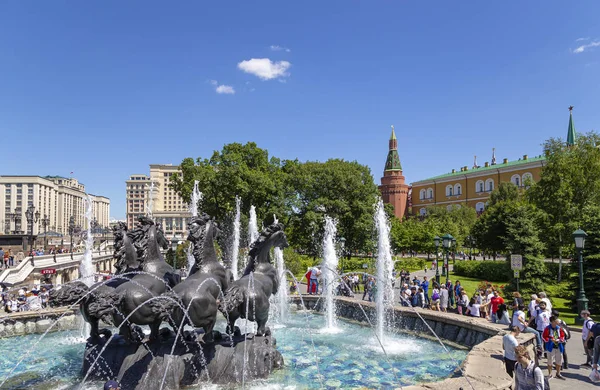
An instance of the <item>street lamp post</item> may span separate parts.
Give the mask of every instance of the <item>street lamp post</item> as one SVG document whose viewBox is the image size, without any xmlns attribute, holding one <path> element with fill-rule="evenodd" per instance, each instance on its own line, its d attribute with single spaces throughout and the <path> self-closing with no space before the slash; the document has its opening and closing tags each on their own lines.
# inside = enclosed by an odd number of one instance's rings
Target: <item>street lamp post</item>
<svg viewBox="0 0 600 390">
<path fill-rule="evenodd" d="M 442 243 L 444 248 L 445 256 L 445 264 L 444 262 L 446 277 L 446 283 L 448 283 L 449 275 L 449 249 L 452 244 L 452 240 L 454 239 L 450 234 L 446 234 L 441 237 L 442 239 Z"/>
<path fill-rule="evenodd" d="M 434 238 L 434 243 L 436 250 L 436 274 L 435 276 L 436 282 L 439 286 L 440 282 L 439 265 L 438 254 L 439 250 L 438 250 L 440 243 L 440 237 L 436 236 Z"/>
<path fill-rule="evenodd" d="M 71 260 L 73 260 L 73 238 L 75 227 L 75 220 L 74 216 L 71 216 L 69 220 L 68 232 L 70 237 L 70 254 Z"/>
<path fill-rule="evenodd" d="M 584 320 L 581 316 L 581 310 L 588 310 L 588 300 L 585 294 L 584 287 L 583 274 L 582 251 L 585 245 L 585 238 L 587 237 L 587 233 L 580 229 L 578 229 L 572 234 L 574 239 L 576 248 L 578 253 L 579 273 L 579 291 L 577 299 L 578 313 L 576 320 L 576 323 L 582 325 Z"/>
<path fill-rule="evenodd" d="M 38 222 L 40 215 L 39 211 L 35 211 L 35 207 L 31 204 L 27 209 L 25 213 L 28 226 L 28 230 L 29 246 L 28 251 L 33 253 L 33 249 L 34 223 Z"/>
<path fill-rule="evenodd" d="M 50 223 L 49 218 L 45 213 L 44 216 L 40 221 L 44 229 L 44 250 L 46 250 L 47 244 L 47 229 Z"/>
<path fill-rule="evenodd" d="M 451 246 L 453 249 L 452 255 L 453 259 L 453 266 L 454 268 L 456 255 L 457 242 L 455 238 L 452 238 L 451 243 L 452 241 L 452 245 Z"/>
</svg>

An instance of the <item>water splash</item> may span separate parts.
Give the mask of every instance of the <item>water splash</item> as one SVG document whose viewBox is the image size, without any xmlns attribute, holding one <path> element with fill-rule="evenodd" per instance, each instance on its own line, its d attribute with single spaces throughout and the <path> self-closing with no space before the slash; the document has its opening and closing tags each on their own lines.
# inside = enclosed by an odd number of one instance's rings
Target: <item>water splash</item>
<svg viewBox="0 0 600 390">
<path fill-rule="evenodd" d="M 240 215 L 241 199 L 236 195 L 236 212 L 233 224 L 233 239 L 231 253 L 232 258 L 231 263 L 231 268 L 234 279 L 237 280 L 239 276 L 238 271 L 239 252 L 240 234 Z"/>
<path fill-rule="evenodd" d="M 385 213 L 384 206 L 382 199 L 380 198 L 376 206 L 375 218 L 375 222 L 378 238 L 377 267 L 377 276 L 375 300 L 376 300 L 377 324 L 377 334 L 380 340 L 384 340 L 384 331 L 387 323 L 393 322 L 386 320 L 386 312 L 394 313 L 392 309 L 394 300 L 394 294 L 392 282 L 393 280 L 393 263 L 391 254 L 390 235 L 390 227 L 388 219 Z"/>
<path fill-rule="evenodd" d="M 199 190 L 198 186 L 199 182 L 195 179 L 193 190 L 191 196 L 189 208 L 192 217 L 198 217 L 198 204 L 202 199 L 203 195 L 201 191 Z M 189 245 L 187 249 L 187 267 L 188 277 L 195 263 L 195 259 L 192 253 L 193 250 L 192 245 Z"/>
<path fill-rule="evenodd" d="M 249 247 L 259 236 L 256 211 L 256 210 L 254 205 L 251 205 L 249 215 L 248 237 L 249 241 Z"/>
<path fill-rule="evenodd" d="M 92 254 L 94 241 L 92 231 L 92 224 L 93 216 L 92 199 L 89 194 L 84 200 L 85 212 L 85 217 L 87 224 L 87 229 L 85 241 L 85 250 L 83 258 L 79 268 L 80 277 L 85 284 L 89 287 L 94 284 L 94 267 L 92 261 Z"/>
<path fill-rule="evenodd" d="M 278 276 L 279 282 L 279 288 L 276 295 L 277 315 L 276 321 L 279 325 L 287 321 L 289 313 L 289 307 L 288 286 L 286 274 L 286 270 L 284 261 L 283 250 L 277 247 L 274 250 L 274 256 L 277 269 Z"/>
<path fill-rule="evenodd" d="M 149 195 L 148 202 L 146 208 L 146 213 L 149 218 L 152 218 L 153 214 L 154 198 L 154 190 L 155 188 L 154 181 L 151 181 L 149 191 Z"/>
<path fill-rule="evenodd" d="M 193 190 L 191 196 L 189 208 L 190 214 L 191 212 L 192 217 L 197 217 L 198 215 L 198 204 L 202 199 L 203 195 L 201 191 L 200 191 L 198 187 L 199 181 L 195 180 Z"/>
<path fill-rule="evenodd" d="M 325 232 L 323 242 L 323 262 L 322 267 L 323 283 L 323 289 L 325 297 L 326 329 L 331 330 L 336 328 L 335 308 L 334 297 L 336 283 L 334 283 L 336 272 L 338 265 L 338 260 L 335 247 L 335 238 L 337 231 L 336 223 L 330 216 L 325 216 Z"/>
</svg>

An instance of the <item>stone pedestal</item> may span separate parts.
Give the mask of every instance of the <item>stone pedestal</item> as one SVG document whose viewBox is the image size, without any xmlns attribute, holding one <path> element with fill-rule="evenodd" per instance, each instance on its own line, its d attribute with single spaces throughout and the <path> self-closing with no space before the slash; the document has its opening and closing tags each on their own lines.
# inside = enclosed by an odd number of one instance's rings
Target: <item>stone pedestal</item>
<svg viewBox="0 0 600 390">
<path fill-rule="evenodd" d="M 99 343 L 93 343 L 88 340 L 84 357 L 83 372 L 84 377 L 90 371 L 88 378 L 102 380 L 115 379 L 121 383 L 123 389 L 147 389 L 160 388 L 164 380 L 164 389 L 177 389 L 197 383 L 234 384 L 259 378 L 267 378 L 273 370 L 283 366 L 283 358 L 275 347 L 276 340 L 270 336 L 258 337 L 251 334 L 232 338 L 218 332 L 214 332 L 214 343 L 201 344 L 202 333 L 187 332 L 179 337 L 174 348 L 175 335 L 169 328 L 162 328 L 159 341 L 142 344 L 127 344 L 119 335 L 115 335 L 94 365 L 94 362 L 106 344 L 103 337 Z"/>
</svg>

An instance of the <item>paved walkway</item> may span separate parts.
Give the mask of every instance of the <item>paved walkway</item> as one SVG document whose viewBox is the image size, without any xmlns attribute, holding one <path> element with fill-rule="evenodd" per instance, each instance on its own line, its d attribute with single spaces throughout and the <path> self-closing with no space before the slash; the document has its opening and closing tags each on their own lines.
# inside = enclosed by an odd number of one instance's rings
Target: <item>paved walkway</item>
<svg viewBox="0 0 600 390">
<path fill-rule="evenodd" d="M 569 364 L 569 368 L 563 371 L 563 376 L 568 379 L 564 381 L 556 378 L 550 379 L 549 383 L 552 390 L 573 390 L 575 386 L 577 390 L 594 389 L 600 388 L 600 384 L 595 384 L 590 381 L 588 377 L 592 370 L 581 366 L 586 360 L 581 339 L 581 333 L 572 330 L 572 337 L 567 344 L 566 347 Z M 426 272 L 424 270 L 414 271 L 411 272 L 411 278 L 416 275 L 421 281 L 424 275 L 430 280 L 435 278 L 435 270 L 428 269 Z M 547 363 L 546 359 L 541 359 L 540 364 L 545 376 L 547 374 Z M 441 282 L 445 282 L 445 277 L 441 277 Z M 450 264 L 451 272 L 453 266 Z M 455 280 L 456 278 L 453 279 L 451 274 L 451 280 Z M 358 299 L 362 298 L 362 295 Z"/>
</svg>

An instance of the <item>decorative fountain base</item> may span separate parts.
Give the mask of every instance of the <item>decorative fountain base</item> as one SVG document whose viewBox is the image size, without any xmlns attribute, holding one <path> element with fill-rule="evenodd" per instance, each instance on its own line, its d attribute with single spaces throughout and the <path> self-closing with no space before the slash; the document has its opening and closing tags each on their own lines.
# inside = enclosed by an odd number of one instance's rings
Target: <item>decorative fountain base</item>
<svg viewBox="0 0 600 390">
<path fill-rule="evenodd" d="M 105 346 L 105 339 L 98 343 L 87 342 L 84 357 L 83 376 L 90 370 L 89 378 L 100 380 L 116 379 L 124 389 L 160 389 L 164 379 L 163 389 L 175 389 L 201 382 L 220 384 L 240 383 L 269 376 L 272 371 L 283 366 L 283 358 L 276 348 L 276 340 L 270 336 L 259 337 L 252 334 L 234 336 L 232 341 L 229 335 L 214 331 L 214 342 L 207 344 L 197 342 L 202 336 L 201 332 L 186 332 L 178 341 L 174 349 L 175 334 L 170 328 L 162 328 L 159 341 L 143 344 L 126 344 L 121 336 L 115 335 L 95 364 L 98 354 Z"/>
</svg>

